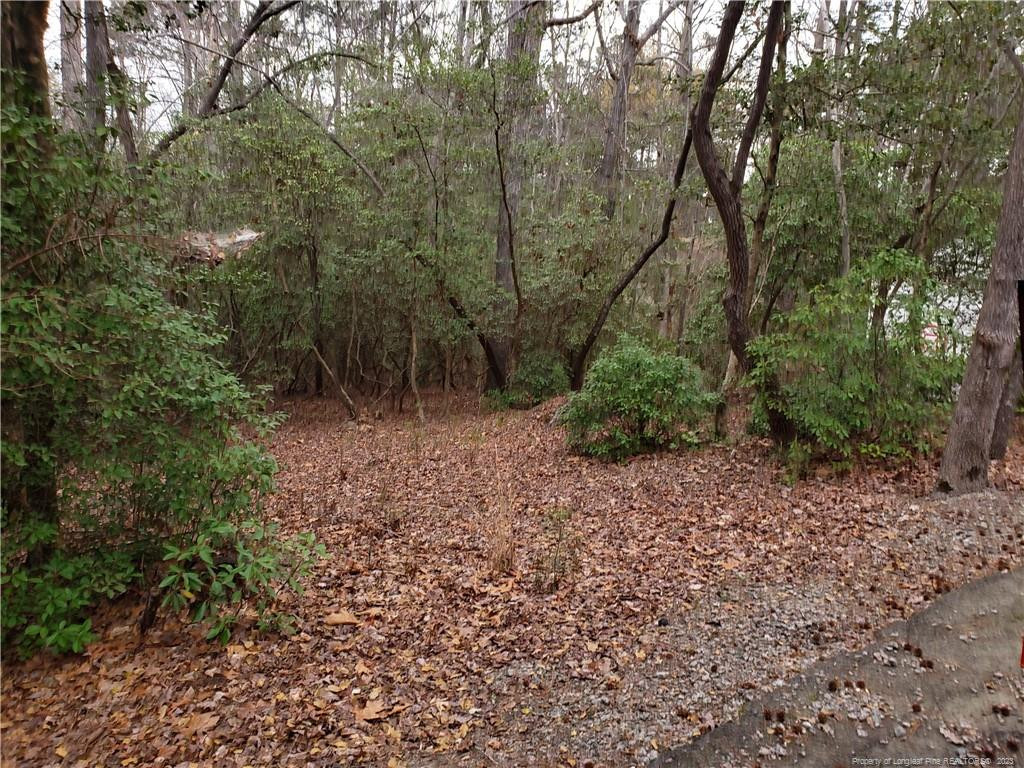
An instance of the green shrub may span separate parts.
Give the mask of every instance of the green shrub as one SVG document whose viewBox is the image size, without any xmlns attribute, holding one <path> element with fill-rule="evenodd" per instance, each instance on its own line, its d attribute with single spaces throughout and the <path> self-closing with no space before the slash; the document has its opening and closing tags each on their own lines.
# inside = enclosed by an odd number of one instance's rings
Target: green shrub
<svg viewBox="0 0 1024 768">
<path fill-rule="evenodd" d="M 697 442 L 695 431 L 700 420 L 714 404 L 717 396 L 702 389 L 700 370 L 686 359 L 667 353 L 655 353 L 634 339 L 625 336 L 617 345 L 600 356 L 589 371 L 582 390 L 573 395 L 559 418 L 567 428 L 569 445 L 575 450 L 599 458 L 617 459 L 632 455 Z"/>
<path fill-rule="evenodd" d="M 551 398 L 568 391 L 570 382 L 564 362 L 552 353 L 534 353 L 525 355 L 511 376 L 505 390 L 493 392 L 488 395 L 491 406 L 496 409 L 530 409 Z"/>
<path fill-rule="evenodd" d="M 806 302 L 790 313 L 785 331 L 762 336 L 749 345 L 754 366 L 749 378 L 756 388 L 755 419 L 762 420 L 769 404 L 786 415 L 796 427 L 796 449 L 802 463 L 819 454 L 846 459 L 855 453 L 874 457 L 897 456 L 930 449 L 930 429 L 944 424 L 955 386 L 962 372 L 962 358 L 954 351 L 961 346 L 946 338 L 947 349 L 921 341 L 921 330 L 926 322 L 935 321 L 941 327 L 953 327 L 936 309 L 929 310 L 927 300 L 929 285 L 923 266 L 902 251 L 884 252 L 856 268 L 847 275 L 813 291 Z M 873 327 L 872 318 L 879 286 L 907 286 L 891 299 L 884 327 Z"/>
<path fill-rule="evenodd" d="M 206 315 L 191 312 L 170 301 L 182 277 L 169 258 L 136 228 L 118 228 L 118 218 L 133 219 L 129 199 L 148 199 L 153 189 L 128 187 L 126 177 L 89 159 L 72 136 L 54 134 L 47 120 L 27 117 L 17 107 L 3 107 L 3 133 L 20 162 L 4 157 L 5 196 L 2 219 L 4 263 L 32 265 L 4 276 L 0 322 L 3 490 L 0 624 L 4 646 L 26 653 L 43 648 L 58 652 L 80 650 L 91 638 L 90 614 L 99 601 L 159 583 L 171 607 L 193 606 L 195 619 L 212 622 L 211 633 L 221 638 L 241 606 L 270 607 L 275 583 L 291 583 L 308 568 L 317 551 L 308 536 L 282 541 L 263 526 L 261 499 L 272 487 L 276 464 L 259 441 L 277 424 L 256 398 L 213 355 L 224 340 Z M 230 552 L 231 569 L 209 568 L 207 555 Z M 46 215 L 44 242 L 36 218 Z M 28 152 L 33 145 L 48 147 L 47 152 Z"/>
</svg>

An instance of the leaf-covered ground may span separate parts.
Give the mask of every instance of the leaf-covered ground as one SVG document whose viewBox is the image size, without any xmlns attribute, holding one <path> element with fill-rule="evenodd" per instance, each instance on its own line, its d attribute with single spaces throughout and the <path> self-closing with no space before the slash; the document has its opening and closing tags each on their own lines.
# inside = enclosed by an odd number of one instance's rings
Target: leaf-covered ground
<svg viewBox="0 0 1024 768">
<path fill-rule="evenodd" d="M 981 573 L 1021 564 L 1024 533 L 1024 448 L 1016 440 L 1006 462 L 996 466 L 993 491 L 953 500 L 928 500 L 935 476 L 935 462 L 861 468 L 843 476 L 822 471 L 792 486 L 765 442 L 645 457 L 623 464 L 603 464 L 569 455 L 551 418 L 555 403 L 529 412 L 483 415 L 470 410 L 422 425 L 398 418 L 353 426 L 331 402 L 288 403 L 292 415 L 271 445 L 283 469 L 270 507 L 288 530 L 314 529 L 331 553 L 287 609 L 298 615 L 298 632 L 290 637 L 259 635 L 244 626 L 226 648 L 201 640 L 202 632 L 169 619 L 139 642 L 132 623 L 140 607 L 129 599 L 111 609 L 100 624 L 102 639 L 80 657 L 5 665 L 3 681 L 3 765 L 432 766 L 624 766 L 641 764 L 666 745 L 683 741 L 734 715 L 755 693 L 841 647 L 864 647 L 879 628 Z"/>
</svg>

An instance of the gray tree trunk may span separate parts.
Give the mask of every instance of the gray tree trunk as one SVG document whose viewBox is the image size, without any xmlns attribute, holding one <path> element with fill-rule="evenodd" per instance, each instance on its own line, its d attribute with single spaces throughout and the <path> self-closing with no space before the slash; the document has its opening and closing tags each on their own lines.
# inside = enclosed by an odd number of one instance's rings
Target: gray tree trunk
<svg viewBox="0 0 1024 768">
<path fill-rule="evenodd" d="M 1011 366 L 1007 383 L 999 410 L 997 414 L 994 428 L 990 453 L 990 460 L 1004 460 L 1015 417 L 1016 411 L 1024 385 L 1024 367 L 1022 367 L 1020 345 L 1018 345 L 1016 354 Z"/>
<path fill-rule="evenodd" d="M 1016 127 L 1008 166 L 1004 180 L 1003 198 L 992 264 L 979 317 L 940 468 L 938 487 L 942 491 L 965 492 L 986 487 L 996 421 L 1006 390 L 1017 339 L 1016 318 L 1017 280 L 1024 278 L 1024 106 Z"/>
<path fill-rule="evenodd" d="M 841 241 L 840 276 L 845 276 L 849 271 L 851 264 L 851 240 L 847 199 L 845 187 L 843 162 L 844 152 L 842 139 L 838 137 L 834 141 L 832 149 L 832 163 L 840 223 Z M 838 76 L 838 68 L 842 58 L 845 54 L 847 33 L 849 25 L 846 0 L 840 0 L 834 52 L 834 64 Z M 839 108 L 833 116 L 838 122 Z M 852 11 L 856 6 L 856 0 L 854 0 Z"/>
<path fill-rule="evenodd" d="M 76 108 L 81 103 L 82 93 L 83 68 L 82 45 L 83 18 L 80 0 L 60 0 L 60 35 L 61 89 L 63 102 L 61 117 L 64 128 L 74 131 L 81 128 L 81 117 Z"/>
<path fill-rule="evenodd" d="M 632 76 L 640 49 L 638 36 L 642 0 L 630 0 L 626 12 L 617 76 L 611 108 L 606 125 L 602 161 L 598 171 L 598 187 L 605 199 L 603 210 L 607 219 L 613 218 L 617 206 L 621 177 L 621 170 L 625 146 L 625 131 L 628 106 L 628 94 Z"/>
<path fill-rule="evenodd" d="M 105 124 L 106 100 L 105 93 L 108 59 L 108 50 L 103 5 L 102 0 L 85 0 L 86 68 L 85 102 L 85 125 L 90 141 L 99 148 L 103 146 L 103 137 L 98 132 Z"/>
<path fill-rule="evenodd" d="M 517 0 L 509 22 L 507 45 L 507 62 L 510 69 L 506 98 L 507 109 L 502 116 L 498 104 L 493 105 L 508 130 L 498 129 L 496 150 L 498 154 L 501 191 L 498 202 L 498 221 L 495 264 L 495 282 L 500 291 L 506 308 L 513 303 L 516 293 L 515 253 L 515 227 L 517 222 L 526 161 L 524 146 L 530 135 L 532 109 L 530 105 L 536 85 L 536 74 L 544 28 L 545 3 L 535 3 L 528 0 Z M 493 344 L 496 361 L 488 375 L 488 388 L 503 388 L 507 377 L 514 334 L 504 334 L 504 338 L 496 339 Z"/>
</svg>

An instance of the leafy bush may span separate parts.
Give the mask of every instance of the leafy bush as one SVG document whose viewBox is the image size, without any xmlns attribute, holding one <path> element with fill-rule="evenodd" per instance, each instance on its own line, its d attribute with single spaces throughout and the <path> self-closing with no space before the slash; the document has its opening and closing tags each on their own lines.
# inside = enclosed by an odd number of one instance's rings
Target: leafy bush
<svg viewBox="0 0 1024 768">
<path fill-rule="evenodd" d="M 266 605 L 272 581 L 294 584 L 316 553 L 308 537 L 279 542 L 261 523 L 261 499 L 272 487 L 275 464 L 258 440 L 277 424 L 259 401 L 213 356 L 224 336 L 211 330 L 209 318 L 171 303 L 180 276 L 168 256 L 138 229 L 118 228 L 118 217 L 133 218 L 127 199 L 147 199 L 152 189 L 129 188 L 126 176 L 89 160 L 74 137 L 55 134 L 45 118 L 29 118 L 14 105 L 3 107 L 3 133 L 19 162 L 4 154 L 4 178 L 19 204 L 3 200 L 4 264 L 30 264 L 5 276 L 0 321 L 3 408 L 2 623 L 4 645 L 27 653 L 42 647 L 57 652 L 80 650 L 91 637 L 90 611 L 99 601 L 160 580 L 165 556 L 174 561 L 161 584 L 170 606 L 194 605 L 194 619 L 212 621 L 220 638 L 229 623 L 220 609 L 248 602 Z M 233 569 L 196 570 L 183 588 L 188 558 L 203 564 L 211 551 L 232 552 Z"/>
<path fill-rule="evenodd" d="M 922 265 L 902 251 L 884 252 L 851 271 L 847 276 L 812 291 L 807 301 L 790 313 L 786 331 L 763 336 L 749 345 L 754 366 L 749 376 L 757 391 L 755 410 L 762 417 L 769 405 L 784 413 L 797 428 L 797 444 L 794 448 L 805 460 L 816 454 L 847 458 L 856 453 L 871 456 L 896 456 L 929 449 L 929 428 L 943 424 L 963 362 L 955 350 L 960 346 L 947 336 L 945 345 L 923 342 L 920 332 L 926 322 L 935 321 L 939 327 L 952 328 L 937 309 L 928 310 L 929 281 Z M 880 284 L 892 293 L 884 325 L 871 322 Z"/>
<path fill-rule="evenodd" d="M 511 376 L 505 390 L 488 394 L 493 408 L 529 409 L 551 398 L 568 391 L 570 382 L 564 362 L 555 355 L 548 353 L 526 354 Z"/>
<path fill-rule="evenodd" d="M 164 603 L 178 610 L 190 608 L 193 620 L 210 622 L 206 638 L 226 642 L 240 610 L 250 602 L 262 618 L 261 625 L 287 628 L 290 617 L 279 615 L 271 611 L 278 597 L 278 584 L 298 591 L 302 587 L 297 579 L 308 572 L 316 557 L 325 555 L 322 545 L 317 545 L 311 533 L 300 534 L 290 539 L 278 540 L 279 526 L 250 520 L 238 525 L 225 521 L 207 523 L 196 538 L 183 546 L 168 545 L 163 559 L 171 564 L 159 587 L 165 591 Z"/>
<path fill-rule="evenodd" d="M 636 454 L 696 442 L 695 430 L 700 420 L 714 404 L 717 396 L 702 389 L 700 370 L 686 359 L 667 353 L 655 353 L 632 338 L 624 337 L 615 347 L 601 355 L 590 370 L 581 391 L 573 395 L 559 418 L 568 430 L 568 440 L 571 447 L 585 454 L 602 458 L 617 459 Z"/>
<path fill-rule="evenodd" d="M 7 555 L 12 542 L 5 540 L 2 576 L 3 592 L 2 628 L 4 637 L 15 636 L 22 651 L 45 648 L 57 653 L 80 652 L 93 638 L 88 611 L 97 601 L 116 597 L 124 593 L 138 576 L 137 567 L 124 552 L 110 551 L 73 555 L 62 552 L 55 553 L 40 567 L 28 568 L 9 561 Z"/>
</svg>

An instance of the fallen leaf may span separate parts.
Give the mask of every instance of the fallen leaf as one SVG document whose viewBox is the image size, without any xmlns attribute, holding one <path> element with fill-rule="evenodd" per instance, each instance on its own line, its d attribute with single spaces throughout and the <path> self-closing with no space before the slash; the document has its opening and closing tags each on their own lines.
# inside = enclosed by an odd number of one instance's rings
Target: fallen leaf
<svg viewBox="0 0 1024 768">
<path fill-rule="evenodd" d="M 204 732 L 215 726 L 220 721 L 220 715 L 212 713 L 200 713 L 192 716 L 181 729 L 183 735 L 187 738 L 191 738 L 194 734 Z"/>
<path fill-rule="evenodd" d="M 389 713 L 386 706 L 382 700 L 378 699 L 374 699 L 367 702 L 366 707 L 353 707 L 353 711 L 355 716 L 358 720 L 367 721 L 379 720 L 385 718 Z"/>
<path fill-rule="evenodd" d="M 339 611 L 327 614 L 324 621 L 328 626 L 349 625 L 357 625 L 359 621 L 354 614 L 344 608 Z"/>
</svg>

